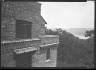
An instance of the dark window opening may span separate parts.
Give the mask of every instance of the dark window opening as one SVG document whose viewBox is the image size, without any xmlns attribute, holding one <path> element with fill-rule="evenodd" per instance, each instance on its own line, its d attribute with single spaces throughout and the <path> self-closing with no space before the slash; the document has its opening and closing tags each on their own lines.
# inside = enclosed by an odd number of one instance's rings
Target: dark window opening
<svg viewBox="0 0 96 70">
<path fill-rule="evenodd" d="M 46 60 L 49 60 L 50 58 L 50 48 L 47 48 L 46 53 Z"/>
<path fill-rule="evenodd" d="M 14 58 L 16 62 L 16 67 L 32 67 L 32 58 L 36 51 L 37 50 L 34 51 L 26 52 L 18 54 L 15 52 L 14 53 Z"/>
<path fill-rule="evenodd" d="M 16 38 L 22 39 L 26 39 L 31 38 L 31 22 L 20 20 L 16 20 Z"/>
<path fill-rule="evenodd" d="M 28 52 L 27 53 L 15 54 L 16 63 L 16 67 L 31 67 L 32 66 L 31 59 L 31 54 L 32 53 Z"/>
</svg>

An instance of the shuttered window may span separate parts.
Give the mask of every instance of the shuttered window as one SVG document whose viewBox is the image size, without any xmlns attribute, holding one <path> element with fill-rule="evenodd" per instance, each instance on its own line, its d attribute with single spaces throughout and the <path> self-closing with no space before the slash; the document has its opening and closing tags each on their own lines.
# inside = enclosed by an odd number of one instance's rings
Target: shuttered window
<svg viewBox="0 0 96 70">
<path fill-rule="evenodd" d="M 16 59 L 16 67 L 31 67 L 32 63 L 31 62 L 31 52 L 28 52 L 26 53 L 17 54 L 15 55 Z"/>
<path fill-rule="evenodd" d="M 50 48 L 47 48 L 46 53 L 46 60 L 49 60 L 50 58 Z"/>
<path fill-rule="evenodd" d="M 16 23 L 16 38 L 22 39 L 26 39 L 31 38 L 31 22 L 24 21 L 20 20 L 17 20 Z"/>
</svg>

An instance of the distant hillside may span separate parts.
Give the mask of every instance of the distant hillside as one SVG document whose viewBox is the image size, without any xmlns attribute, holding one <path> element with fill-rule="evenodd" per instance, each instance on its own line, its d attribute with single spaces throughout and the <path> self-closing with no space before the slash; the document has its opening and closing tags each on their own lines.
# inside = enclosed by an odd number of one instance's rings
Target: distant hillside
<svg viewBox="0 0 96 70">
<path fill-rule="evenodd" d="M 65 30 L 70 33 L 77 37 L 79 37 L 81 39 L 88 39 L 90 37 L 85 37 L 85 35 L 84 35 L 87 29 L 88 30 L 93 30 L 95 28 L 69 28 L 71 29 L 62 28 L 62 30 Z M 56 28 L 49 28 L 52 30 L 56 30 Z M 58 28 L 57 27 L 57 29 L 58 29 Z"/>
<path fill-rule="evenodd" d="M 93 28 L 72 28 L 70 29 L 66 29 L 66 31 L 72 33 L 73 35 L 84 36 L 84 35 L 87 29 L 88 30 L 93 30 Z"/>
</svg>

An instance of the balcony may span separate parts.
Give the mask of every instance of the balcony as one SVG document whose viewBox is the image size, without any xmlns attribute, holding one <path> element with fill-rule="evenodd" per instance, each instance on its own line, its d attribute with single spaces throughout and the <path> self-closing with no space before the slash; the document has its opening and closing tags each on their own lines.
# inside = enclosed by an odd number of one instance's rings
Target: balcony
<svg viewBox="0 0 96 70">
<path fill-rule="evenodd" d="M 46 35 L 44 36 L 39 36 L 39 37 L 41 41 L 41 45 L 54 44 L 59 43 L 59 36 L 57 35 Z"/>
</svg>

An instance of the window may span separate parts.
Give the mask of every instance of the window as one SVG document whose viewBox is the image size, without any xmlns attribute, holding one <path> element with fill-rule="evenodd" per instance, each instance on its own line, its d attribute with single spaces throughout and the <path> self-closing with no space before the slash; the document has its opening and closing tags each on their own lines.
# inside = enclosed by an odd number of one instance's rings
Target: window
<svg viewBox="0 0 96 70">
<path fill-rule="evenodd" d="M 50 48 L 47 48 L 46 53 L 46 60 L 50 60 Z"/>
<path fill-rule="evenodd" d="M 27 52 L 25 53 L 17 54 L 15 55 L 16 59 L 16 67 L 31 67 L 32 63 L 31 62 L 31 52 Z"/>
<path fill-rule="evenodd" d="M 45 52 L 45 47 L 40 47 L 40 54 L 46 53 Z"/>
<path fill-rule="evenodd" d="M 31 38 L 31 22 L 20 20 L 16 20 L 16 38 L 22 39 L 26 39 Z"/>
</svg>

